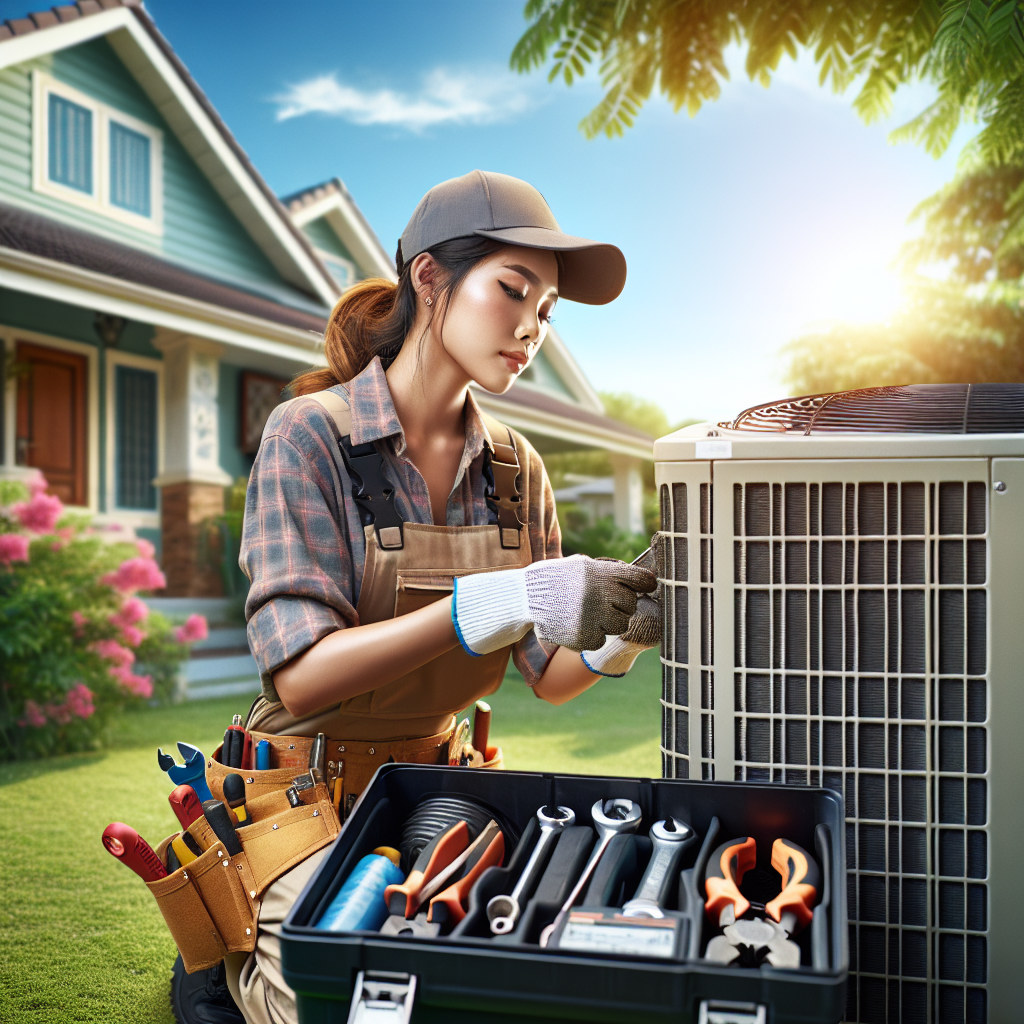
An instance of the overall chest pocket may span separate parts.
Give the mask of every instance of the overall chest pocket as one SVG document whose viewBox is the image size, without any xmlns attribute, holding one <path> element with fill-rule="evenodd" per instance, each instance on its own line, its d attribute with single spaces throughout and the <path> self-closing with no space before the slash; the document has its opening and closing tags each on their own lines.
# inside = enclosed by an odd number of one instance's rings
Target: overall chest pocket
<svg viewBox="0 0 1024 1024">
<path fill-rule="evenodd" d="M 371 713 L 391 717 L 409 717 L 453 714 L 468 706 L 475 700 L 494 692 L 500 685 L 509 654 L 505 649 L 479 658 L 470 657 L 459 645 L 409 674 L 372 691 Z M 423 608 L 452 594 L 454 577 L 450 574 L 421 572 L 399 573 L 396 582 L 395 617 Z"/>
<path fill-rule="evenodd" d="M 396 580 L 395 607 L 395 617 L 423 608 L 452 594 L 454 587 L 454 576 L 446 574 L 409 574 L 399 573 Z"/>
</svg>

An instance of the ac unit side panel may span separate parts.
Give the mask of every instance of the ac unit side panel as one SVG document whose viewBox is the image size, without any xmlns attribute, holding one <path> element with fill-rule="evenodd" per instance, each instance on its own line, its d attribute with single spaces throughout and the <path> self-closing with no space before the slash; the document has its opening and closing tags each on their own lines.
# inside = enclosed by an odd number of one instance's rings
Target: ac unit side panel
<svg viewBox="0 0 1024 1024">
<path fill-rule="evenodd" d="M 846 844 L 851 966 L 848 1021 L 1001 1020 L 989 1011 L 988 988 L 998 983 L 989 966 L 989 828 L 991 660 L 992 557 L 989 529 L 989 463 L 987 459 L 923 459 L 737 460 L 712 462 L 714 657 L 717 697 L 714 704 L 713 764 L 715 777 L 830 786 L 844 792 L 847 808 Z"/>
<path fill-rule="evenodd" d="M 1024 848 L 1024 459 L 993 459 L 992 464 L 990 568 L 992 584 L 991 647 L 991 703 L 988 710 L 989 810 L 990 821 L 988 962 L 989 982 L 989 1020 L 993 1022 L 1018 1020 L 1024 1015 L 1024 956 L 1019 941 L 1014 941 L 1024 920 L 1024 877 L 1021 872 L 1021 852 Z M 1004 487 L 996 491 L 997 481 Z"/>
<path fill-rule="evenodd" d="M 711 778 L 711 719 L 714 681 L 710 642 L 713 624 L 710 522 L 711 482 L 710 463 L 700 462 L 656 467 L 656 478 L 661 510 L 661 530 L 656 540 L 659 579 L 664 605 L 664 633 L 661 653 L 662 671 L 662 764 L 663 778 Z"/>
</svg>

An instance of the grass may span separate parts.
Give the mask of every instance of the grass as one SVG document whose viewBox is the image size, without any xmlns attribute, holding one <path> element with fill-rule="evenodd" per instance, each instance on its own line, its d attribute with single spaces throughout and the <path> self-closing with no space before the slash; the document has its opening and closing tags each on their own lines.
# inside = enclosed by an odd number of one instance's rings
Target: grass
<svg viewBox="0 0 1024 1024">
<path fill-rule="evenodd" d="M 140 880 L 111 859 L 98 840 L 103 829 L 113 819 L 129 822 L 154 845 L 176 827 L 166 798 L 170 787 L 156 764 L 155 748 L 183 738 L 205 750 L 213 749 L 234 713 L 245 713 L 249 699 L 235 697 L 128 713 L 119 724 L 110 747 L 105 751 L 0 766 L 0 1020 L 31 1024 L 96 1023 L 109 1024 L 170 1024 L 173 1019 L 168 1002 L 169 974 L 176 952 L 154 902 Z M 491 702 L 494 712 L 492 734 L 503 749 L 506 768 L 591 774 L 659 776 L 659 672 L 657 651 L 645 653 L 627 679 L 603 681 L 576 700 L 558 709 L 534 698 L 513 669 Z"/>
</svg>

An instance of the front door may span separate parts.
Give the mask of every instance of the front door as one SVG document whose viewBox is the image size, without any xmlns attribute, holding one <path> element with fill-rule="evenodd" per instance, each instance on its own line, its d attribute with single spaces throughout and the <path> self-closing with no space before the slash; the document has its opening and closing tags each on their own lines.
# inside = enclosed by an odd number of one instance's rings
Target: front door
<svg viewBox="0 0 1024 1024">
<path fill-rule="evenodd" d="M 18 378 L 16 457 L 18 465 L 38 468 L 48 480 L 50 492 L 67 504 L 85 505 L 87 500 L 86 454 L 87 450 L 86 387 L 87 363 L 85 357 L 60 350 L 19 341 L 17 348 Z"/>
</svg>

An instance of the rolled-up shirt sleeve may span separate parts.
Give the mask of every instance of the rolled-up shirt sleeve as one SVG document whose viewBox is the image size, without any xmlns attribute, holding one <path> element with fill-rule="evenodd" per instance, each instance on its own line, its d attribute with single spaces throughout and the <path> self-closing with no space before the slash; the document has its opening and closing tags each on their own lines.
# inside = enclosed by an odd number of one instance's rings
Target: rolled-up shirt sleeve
<svg viewBox="0 0 1024 1024">
<path fill-rule="evenodd" d="M 246 605 L 248 641 L 261 676 L 264 693 L 270 700 L 278 700 L 271 676 L 275 671 L 330 633 L 357 624 L 351 545 L 344 526 L 347 510 L 337 508 L 339 491 L 330 462 L 316 458 L 324 438 L 312 436 L 300 449 L 293 439 L 268 430 L 261 445 L 247 490 L 240 563 L 251 583 Z"/>
</svg>

